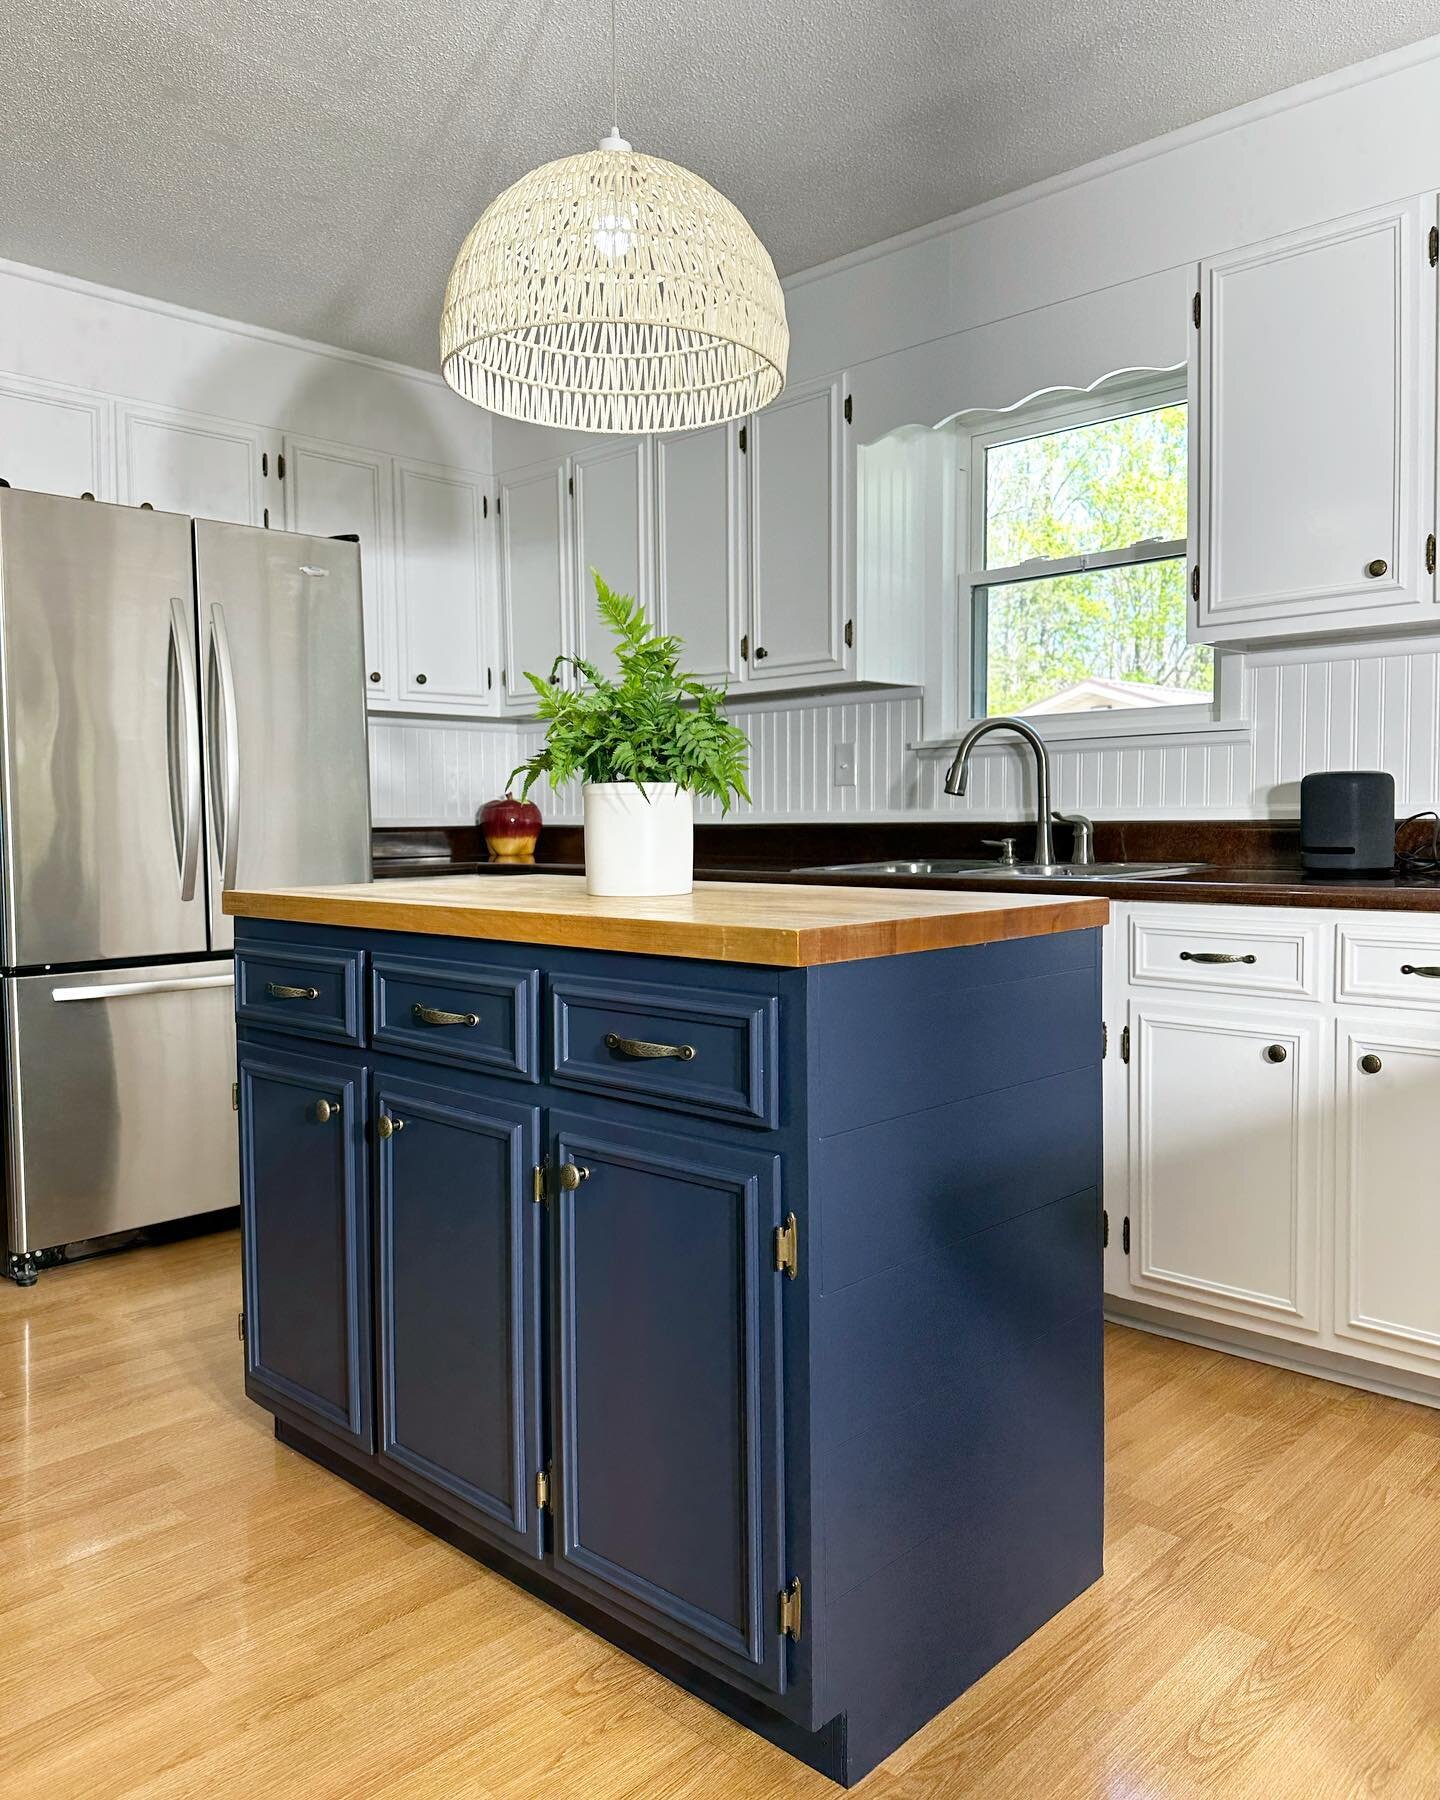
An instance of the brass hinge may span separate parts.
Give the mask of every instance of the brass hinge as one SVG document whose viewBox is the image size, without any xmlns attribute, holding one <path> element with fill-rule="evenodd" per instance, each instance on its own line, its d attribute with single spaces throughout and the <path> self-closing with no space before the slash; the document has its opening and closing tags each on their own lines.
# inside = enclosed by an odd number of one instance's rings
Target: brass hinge
<svg viewBox="0 0 1440 1800">
<path fill-rule="evenodd" d="M 1190 586 L 1192 599 L 1198 604 L 1200 593 L 1200 572 L 1198 562 L 1192 569 Z"/>
<path fill-rule="evenodd" d="M 796 1641 L 800 1640 L 802 1625 L 802 1584 L 797 1576 L 779 1596 L 778 1614 L 779 1618 L 778 1626 L 780 1634 Z"/>
<path fill-rule="evenodd" d="M 568 478 L 567 487 L 568 485 L 568 493 L 573 496 L 575 492 L 573 475 Z"/>
<path fill-rule="evenodd" d="M 550 1468 L 546 1466 L 537 1471 L 535 1483 L 535 1500 L 537 1509 L 541 1511 L 549 1510 L 551 1499 L 551 1479 Z"/>
<path fill-rule="evenodd" d="M 1193 296 L 1192 305 L 1192 319 L 1195 329 L 1199 330 L 1201 322 L 1201 295 L 1198 290 Z"/>
<path fill-rule="evenodd" d="M 848 392 L 844 398 L 843 414 L 845 422 L 849 424 L 853 422 L 853 414 L 852 397 Z"/>
<path fill-rule="evenodd" d="M 488 519 L 488 495 L 482 495 L 482 519 Z"/>
<path fill-rule="evenodd" d="M 1128 1064 L 1130 1060 L 1131 1034 L 1129 1024 L 1122 1028 L 1121 1039 L 1121 1061 Z"/>
<path fill-rule="evenodd" d="M 1127 1215 L 1122 1222 L 1122 1251 L 1128 1256 L 1131 1246 L 1131 1233 L 1130 1220 Z"/>
<path fill-rule="evenodd" d="M 262 452 L 261 465 L 262 463 L 262 477 L 268 477 L 268 452 Z"/>
<path fill-rule="evenodd" d="M 844 642 L 847 649 L 853 649 L 854 645 L 854 624 L 853 619 L 847 619 L 844 629 Z"/>
<path fill-rule="evenodd" d="M 232 1082 L 231 1092 L 232 1110 L 238 1112 L 238 1098 L 239 1090 L 238 1080 Z"/>
<path fill-rule="evenodd" d="M 742 425 L 739 429 L 738 434 L 738 445 L 739 451 L 742 455 L 748 453 L 748 430 L 746 426 Z"/>
<path fill-rule="evenodd" d="M 776 1271 L 786 1274 L 792 1280 L 798 1276 L 798 1224 L 795 1213 L 786 1214 L 784 1224 L 774 1230 L 774 1264 Z"/>
<path fill-rule="evenodd" d="M 532 1177 L 532 1199 L 537 1204 L 544 1204 L 546 1199 L 546 1164 L 542 1162 L 533 1166 Z"/>
<path fill-rule="evenodd" d="M 270 525 L 270 513 L 268 507 L 263 510 L 262 518 L 263 528 L 268 530 Z"/>
<path fill-rule="evenodd" d="M 1440 261 L 1440 226 L 1432 225 L 1428 234 L 1428 255 L 1430 266 L 1436 266 Z"/>
<path fill-rule="evenodd" d="M 1102 1060 L 1108 1056 L 1108 1023 L 1102 1022 Z"/>
<path fill-rule="evenodd" d="M 496 503 L 496 509 L 497 517 L 500 517 L 502 506 L 502 496 L 497 494 Z"/>
<path fill-rule="evenodd" d="M 1102 1249 L 1108 1248 L 1110 1234 L 1109 1230 L 1108 1211 L 1102 1209 Z"/>
<path fill-rule="evenodd" d="M 743 635 L 740 644 L 740 656 L 743 663 L 749 660 L 749 638 L 748 633 Z"/>
<path fill-rule="evenodd" d="M 243 1342 L 245 1338 L 245 1314 L 243 1310 L 237 1314 L 238 1332 L 239 1340 Z"/>
<path fill-rule="evenodd" d="M 277 453 L 277 475 L 282 482 L 286 476 L 286 461 L 284 452 Z"/>
<path fill-rule="evenodd" d="M 1436 571 L 1437 557 L 1437 543 L 1436 534 L 1432 532 L 1427 538 L 1426 543 L 1425 564 L 1426 572 L 1433 575 Z"/>
</svg>

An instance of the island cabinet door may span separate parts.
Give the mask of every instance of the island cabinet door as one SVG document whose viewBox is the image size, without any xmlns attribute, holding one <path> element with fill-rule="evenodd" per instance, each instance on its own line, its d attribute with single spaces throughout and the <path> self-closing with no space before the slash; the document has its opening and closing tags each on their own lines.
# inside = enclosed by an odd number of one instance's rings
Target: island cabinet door
<svg viewBox="0 0 1440 1800">
<path fill-rule="evenodd" d="M 358 1066 L 296 1053 L 242 1047 L 238 1061 L 247 1392 L 256 1402 L 302 1424 L 308 1423 L 368 1452 L 373 1448 L 371 1369 L 369 1214 L 366 1192 L 363 1071 Z"/>
<path fill-rule="evenodd" d="M 534 1201 L 539 1129 L 539 1110 L 382 1072 L 374 1077 L 372 1108 L 376 1149 L 378 1372 L 380 1395 L 380 1457 L 407 1483 L 510 1550 L 540 1557 L 542 1532 L 534 1485 L 541 1464 L 538 1372 L 540 1207 Z"/>
<path fill-rule="evenodd" d="M 656 1626 L 695 1660 L 777 1692 L 786 1686 L 778 1613 L 782 1576 L 779 1311 L 785 1277 L 775 1272 L 774 1237 L 780 1206 L 779 1156 L 553 1112 L 549 1115 L 554 1202 L 556 1565 L 565 1580 Z"/>
</svg>

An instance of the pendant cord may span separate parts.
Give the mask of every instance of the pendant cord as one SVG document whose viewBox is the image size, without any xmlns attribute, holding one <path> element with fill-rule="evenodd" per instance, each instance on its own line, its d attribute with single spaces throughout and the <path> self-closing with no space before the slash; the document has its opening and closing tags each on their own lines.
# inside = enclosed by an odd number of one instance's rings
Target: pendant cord
<svg viewBox="0 0 1440 1800">
<path fill-rule="evenodd" d="M 612 132 L 619 136 L 618 115 L 617 35 L 616 18 L 617 0 L 611 0 L 611 60 L 612 90 Z"/>
</svg>

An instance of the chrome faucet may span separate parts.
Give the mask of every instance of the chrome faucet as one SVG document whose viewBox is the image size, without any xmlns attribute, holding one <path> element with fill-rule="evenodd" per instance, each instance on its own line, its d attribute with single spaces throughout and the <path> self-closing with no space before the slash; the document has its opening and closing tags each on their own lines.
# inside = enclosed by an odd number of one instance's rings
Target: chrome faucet
<svg viewBox="0 0 1440 1800">
<path fill-rule="evenodd" d="M 966 792 L 971 754 L 976 742 L 994 731 L 1007 730 L 1016 733 L 1029 744 L 1034 754 L 1036 764 L 1037 810 L 1034 860 L 1037 865 L 1050 866 L 1055 862 L 1051 825 L 1049 757 L 1044 742 L 1029 724 L 1018 718 L 1000 716 L 981 720 L 971 726 L 961 738 L 954 759 L 947 772 L 944 784 L 947 795 L 963 796 Z"/>
</svg>

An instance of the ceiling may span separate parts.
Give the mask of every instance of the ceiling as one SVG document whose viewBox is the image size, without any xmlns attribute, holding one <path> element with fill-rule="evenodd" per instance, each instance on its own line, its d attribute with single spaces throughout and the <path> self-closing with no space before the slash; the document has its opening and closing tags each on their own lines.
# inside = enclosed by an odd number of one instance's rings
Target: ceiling
<svg viewBox="0 0 1440 1800">
<path fill-rule="evenodd" d="M 440 294 L 460 240 L 488 200 L 536 162 L 592 145 L 609 125 L 608 10 L 604 1 L 312 0 L 296 7 L 242 0 L 10 0 L 0 72 L 0 255 L 427 368 L 434 367 Z M 619 0 L 621 127 L 638 147 L 694 167 L 743 208 L 787 274 L 1293 83 L 1418 39 L 1437 27 L 1434 0 L 1212 0 L 1190 7 L 1124 0 L 808 0 L 804 7 L 773 0 Z"/>
</svg>

